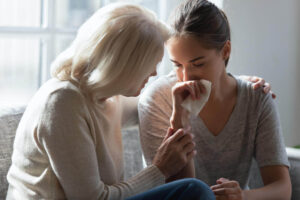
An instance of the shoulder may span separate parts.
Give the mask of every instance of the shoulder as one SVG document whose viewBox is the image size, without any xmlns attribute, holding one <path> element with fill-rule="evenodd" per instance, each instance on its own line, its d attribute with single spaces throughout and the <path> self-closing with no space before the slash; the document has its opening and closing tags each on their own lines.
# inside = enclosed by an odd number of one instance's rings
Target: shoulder
<svg viewBox="0 0 300 200">
<path fill-rule="evenodd" d="M 266 104 L 273 103 L 274 103 L 270 93 L 266 94 L 265 92 L 264 94 L 263 87 L 255 89 L 253 89 L 253 84 L 250 82 L 242 79 L 236 76 L 234 78 L 236 79 L 238 88 L 238 94 L 240 98 L 243 102 L 247 102 L 249 106 L 254 107 L 260 108 Z"/>
<path fill-rule="evenodd" d="M 176 74 L 173 72 L 172 72 L 167 75 L 165 75 L 161 76 L 149 84 L 145 89 L 140 96 L 139 103 L 139 104 L 144 103 L 149 103 L 155 101 L 164 99 L 168 102 L 171 97 L 171 89 L 176 82 L 177 81 Z"/>
<path fill-rule="evenodd" d="M 35 110 L 40 110 L 40 112 L 48 112 L 49 114 L 55 111 L 56 112 L 66 110 L 71 110 L 75 111 L 77 109 L 83 108 L 83 104 L 85 104 L 85 97 L 75 85 L 68 81 L 62 81 L 55 79 L 51 79 L 45 83 L 38 91 L 32 99 L 28 105 L 28 109 Z"/>
</svg>

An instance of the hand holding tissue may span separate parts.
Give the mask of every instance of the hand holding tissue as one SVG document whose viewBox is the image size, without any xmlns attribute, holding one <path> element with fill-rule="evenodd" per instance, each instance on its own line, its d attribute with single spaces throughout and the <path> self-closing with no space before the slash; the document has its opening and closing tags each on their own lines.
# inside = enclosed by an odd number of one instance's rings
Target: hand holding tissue
<svg viewBox="0 0 300 200">
<path fill-rule="evenodd" d="M 211 89 L 211 82 L 206 80 L 202 80 L 204 79 L 200 80 L 200 81 L 203 85 L 205 88 L 205 92 L 204 94 L 200 94 L 202 95 L 200 100 L 192 100 L 191 96 L 189 96 L 182 102 L 181 106 L 185 109 L 190 113 L 196 116 L 198 115 L 204 106 L 206 102 L 207 102 L 210 95 Z"/>
</svg>

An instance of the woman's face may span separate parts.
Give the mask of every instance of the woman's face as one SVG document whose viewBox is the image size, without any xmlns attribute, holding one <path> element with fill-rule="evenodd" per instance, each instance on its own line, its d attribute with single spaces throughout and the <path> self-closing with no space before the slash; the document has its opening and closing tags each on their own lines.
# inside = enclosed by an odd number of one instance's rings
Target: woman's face
<svg viewBox="0 0 300 200">
<path fill-rule="evenodd" d="M 141 92 L 142 89 L 144 88 L 148 81 L 151 76 L 156 76 L 157 75 L 156 68 L 155 69 L 150 75 L 146 77 L 142 84 L 135 95 L 133 96 L 139 96 Z"/>
<path fill-rule="evenodd" d="M 172 37 L 167 41 L 166 46 L 169 54 L 169 58 L 176 68 L 175 69 L 178 79 L 178 80 L 183 81 L 196 80 L 205 79 L 211 81 L 213 85 L 219 81 L 222 75 L 226 72 L 225 67 L 225 57 L 223 51 L 225 49 L 218 51 L 215 49 L 208 49 L 203 46 L 199 40 L 192 36 L 186 36 L 182 37 Z"/>
</svg>

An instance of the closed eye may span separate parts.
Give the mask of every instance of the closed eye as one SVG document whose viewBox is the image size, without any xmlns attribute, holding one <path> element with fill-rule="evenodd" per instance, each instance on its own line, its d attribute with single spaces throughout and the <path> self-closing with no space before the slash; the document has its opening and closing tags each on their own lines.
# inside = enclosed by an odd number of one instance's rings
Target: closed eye
<svg viewBox="0 0 300 200">
<path fill-rule="evenodd" d="M 182 65 L 176 62 L 174 62 L 172 61 L 174 67 L 181 67 Z"/>
<path fill-rule="evenodd" d="M 192 64 L 196 67 L 200 67 L 204 66 L 205 63 L 202 63 L 198 64 Z"/>
<path fill-rule="evenodd" d="M 175 67 L 181 67 L 183 65 L 178 64 L 174 64 Z"/>
</svg>

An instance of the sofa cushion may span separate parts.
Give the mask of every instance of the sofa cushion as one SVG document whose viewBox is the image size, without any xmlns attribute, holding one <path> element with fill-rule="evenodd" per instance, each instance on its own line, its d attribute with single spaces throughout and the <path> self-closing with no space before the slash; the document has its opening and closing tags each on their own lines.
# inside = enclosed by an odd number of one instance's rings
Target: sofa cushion
<svg viewBox="0 0 300 200">
<path fill-rule="evenodd" d="M 11 157 L 13 146 L 14 139 L 17 127 L 20 120 L 25 109 L 24 105 L 19 107 L 9 108 L 8 107 L 2 108 L 0 106 L 0 161 L 0 199 L 5 199 L 6 194 L 8 185 L 6 177 L 7 173 L 8 170 L 11 164 Z"/>
</svg>

